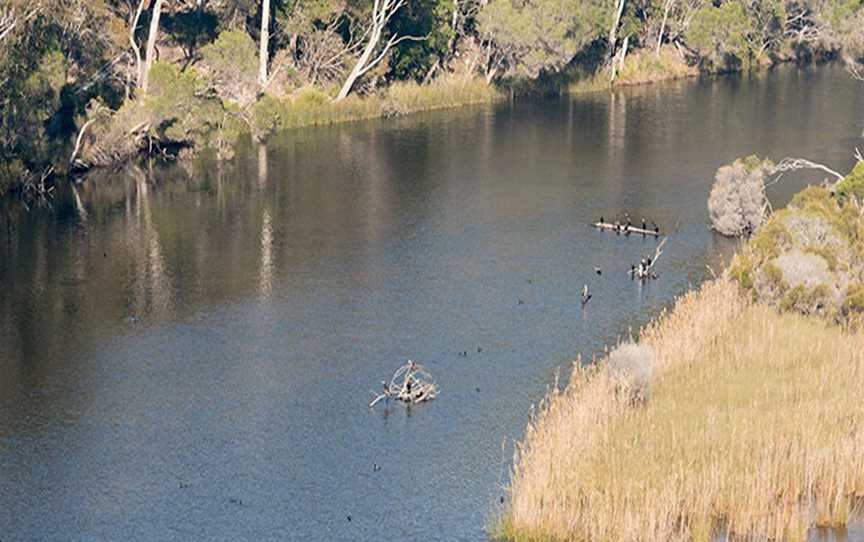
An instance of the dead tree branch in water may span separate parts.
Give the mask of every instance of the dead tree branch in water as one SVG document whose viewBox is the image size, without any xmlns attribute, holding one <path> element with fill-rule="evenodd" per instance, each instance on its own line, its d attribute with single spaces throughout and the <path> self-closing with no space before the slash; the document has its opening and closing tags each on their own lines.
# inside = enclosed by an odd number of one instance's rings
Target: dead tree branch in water
<svg viewBox="0 0 864 542">
<path fill-rule="evenodd" d="M 844 178 L 840 173 L 824 165 L 800 158 L 783 158 L 774 168 L 772 174 L 777 175 L 774 181 L 775 183 L 785 173 L 791 171 L 795 171 L 803 169 L 816 169 L 821 170 L 835 177 L 838 181 Z"/>
<path fill-rule="evenodd" d="M 383 391 L 375 397 L 368 407 L 373 408 L 379 401 L 393 399 L 411 404 L 416 404 L 434 399 L 438 392 L 438 387 L 430 373 L 421 365 L 409 360 L 406 364 L 398 368 L 391 378 L 390 382 L 382 381 Z"/>
<path fill-rule="evenodd" d="M 643 258 L 638 266 L 632 266 L 629 272 L 633 278 L 643 279 L 656 278 L 656 274 L 653 273 L 653 268 L 659 259 L 663 254 L 663 248 L 670 237 L 666 236 L 656 248 L 653 256 L 649 259 Z"/>
</svg>

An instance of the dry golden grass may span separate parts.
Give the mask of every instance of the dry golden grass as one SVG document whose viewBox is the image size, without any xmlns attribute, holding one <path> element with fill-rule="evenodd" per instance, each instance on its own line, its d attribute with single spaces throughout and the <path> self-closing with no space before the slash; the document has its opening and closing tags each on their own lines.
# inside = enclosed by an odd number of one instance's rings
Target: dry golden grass
<svg viewBox="0 0 864 542">
<path fill-rule="evenodd" d="M 611 541 L 706 540 L 723 529 L 742 539 L 803 540 L 810 525 L 845 525 L 854 501 L 864 490 L 864 334 L 853 335 L 817 319 L 785 314 L 745 302 L 730 281 L 721 278 L 682 298 L 673 310 L 643 331 L 641 340 L 655 349 L 657 358 L 648 401 L 632 405 L 602 362 L 594 368 L 576 368 L 567 389 L 548 398 L 529 427 L 515 458 L 510 501 L 498 526 L 500 536 L 521 541 L 548 540 Z"/>
</svg>

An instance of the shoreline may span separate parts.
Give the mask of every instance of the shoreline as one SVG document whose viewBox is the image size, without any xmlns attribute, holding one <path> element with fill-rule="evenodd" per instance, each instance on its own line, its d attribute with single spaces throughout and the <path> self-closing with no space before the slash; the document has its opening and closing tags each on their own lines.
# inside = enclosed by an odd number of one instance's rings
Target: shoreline
<svg viewBox="0 0 864 542">
<path fill-rule="evenodd" d="M 576 367 L 567 389 L 547 398 L 517 449 L 508 505 L 494 532 L 507 540 L 659 540 L 686 539 L 706 542 L 725 531 L 735 536 L 804 541 L 812 527 L 845 527 L 864 493 L 864 472 L 858 451 L 864 444 L 864 410 L 850 407 L 864 381 L 864 333 L 850 333 L 816 318 L 778 312 L 745 299 L 728 277 L 710 281 L 679 299 L 674 308 L 643 329 L 642 342 L 657 353 L 648 398 L 639 403 L 621 395 L 621 381 L 606 367 Z"/>
<path fill-rule="evenodd" d="M 531 89 L 522 89 L 517 93 L 514 87 L 489 85 L 480 77 L 471 77 L 448 74 L 426 85 L 409 82 L 396 83 L 378 92 L 365 96 L 352 95 L 339 102 L 333 102 L 328 94 L 315 87 L 302 88 L 296 95 L 281 97 L 265 95 L 244 114 L 246 121 L 226 124 L 226 135 L 217 139 L 214 149 L 221 160 L 232 160 L 242 136 L 251 136 L 254 141 L 263 142 L 280 133 L 304 128 L 370 120 L 408 117 L 419 113 L 499 103 L 517 96 L 533 94 Z M 659 83 L 698 78 L 707 75 L 715 77 L 763 70 L 780 64 L 760 65 L 737 71 L 705 72 L 686 64 L 670 47 L 664 47 L 659 54 L 640 50 L 630 55 L 623 64 L 615 82 L 610 82 L 608 68 L 583 78 L 573 74 L 566 77 L 575 79 L 559 83 L 539 92 L 573 97 Z M 124 162 L 102 162 L 98 159 L 84 168 L 67 174 L 55 173 L 47 180 L 54 185 L 63 178 L 84 179 L 96 171 L 119 166 Z M 178 142 L 164 141 L 156 154 L 174 149 L 179 155 L 172 159 L 184 160 L 207 149 L 194 142 Z M 14 185 L 0 193 L 0 197 L 14 194 L 18 191 Z M 142 155 L 128 156 L 127 161 L 139 160 Z M 97 155 L 107 153 L 97 145 L 95 151 Z"/>
<path fill-rule="evenodd" d="M 856 200 L 845 194 L 860 191 L 859 164 L 842 183 L 835 202 L 825 189 L 810 187 L 800 191 L 787 208 L 774 213 L 739 250 L 724 274 L 688 291 L 640 331 L 638 343 L 619 345 L 599 363 L 586 365 L 577 360 L 566 390 L 555 390 L 541 403 L 514 455 L 508 501 L 492 531 L 497 537 L 518 542 L 540 540 L 685 540 L 708 542 L 721 535 L 754 539 L 804 541 L 815 528 L 844 528 L 861 508 L 864 489 L 864 408 L 860 407 L 860 389 L 864 389 L 864 305 L 853 282 L 844 302 L 834 310 L 817 294 L 830 291 L 835 278 L 799 287 L 781 264 L 799 252 L 796 239 L 810 239 L 811 229 L 777 234 L 787 224 L 816 224 L 801 228 L 825 228 L 839 252 L 814 251 L 807 262 L 822 257 L 833 270 L 859 276 L 863 220 Z M 789 296 L 771 297 L 756 287 L 773 271 Z M 757 266 L 753 257 L 760 249 L 769 253 Z M 852 244 L 846 250 L 839 244 L 843 238 Z"/>
</svg>

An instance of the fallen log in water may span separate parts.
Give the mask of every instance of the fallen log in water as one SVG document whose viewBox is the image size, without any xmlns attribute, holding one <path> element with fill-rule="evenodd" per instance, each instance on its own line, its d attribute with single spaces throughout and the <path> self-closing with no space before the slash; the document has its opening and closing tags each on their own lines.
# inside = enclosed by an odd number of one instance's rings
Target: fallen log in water
<svg viewBox="0 0 864 542">
<path fill-rule="evenodd" d="M 411 404 L 415 404 L 431 400 L 437 396 L 438 388 L 431 374 L 421 365 L 409 360 L 406 364 L 398 368 L 391 378 L 390 382 L 382 381 L 382 392 L 377 394 L 368 407 L 372 408 L 382 400 L 389 401 L 390 398 Z"/>
<path fill-rule="evenodd" d="M 659 229 L 654 230 L 650 230 L 624 224 L 614 224 L 603 222 L 597 222 L 592 224 L 593 227 L 603 230 L 610 230 L 622 233 L 637 233 L 645 235 L 651 235 L 658 238 L 660 235 Z"/>
</svg>

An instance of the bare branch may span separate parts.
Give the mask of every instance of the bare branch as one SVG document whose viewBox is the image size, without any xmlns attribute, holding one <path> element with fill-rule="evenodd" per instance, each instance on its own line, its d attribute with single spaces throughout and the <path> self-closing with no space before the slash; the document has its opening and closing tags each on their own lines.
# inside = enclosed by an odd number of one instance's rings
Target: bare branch
<svg viewBox="0 0 864 542">
<path fill-rule="evenodd" d="M 772 175 L 778 175 L 777 179 L 785 173 L 791 171 L 795 171 L 803 169 L 818 169 L 830 174 L 835 177 L 838 181 L 843 179 L 844 176 L 832 169 L 824 165 L 800 158 L 783 158 L 775 167 L 772 172 Z"/>
<path fill-rule="evenodd" d="M 75 146 L 70 158 L 69 163 L 74 164 L 78 154 L 80 150 L 82 141 L 87 129 L 94 123 L 96 119 L 90 119 L 83 125 L 77 137 Z"/>
<path fill-rule="evenodd" d="M 396 38 L 396 36 L 391 37 L 379 55 L 375 59 L 368 63 L 366 67 L 360 71 L 360 77 L 375 67 L 386 55 L 393 46 L 405 41 L 425 41 L 429 37 L 428 35 L 422 37 L 408 36 L 404 36 Z"/>
</svg>

